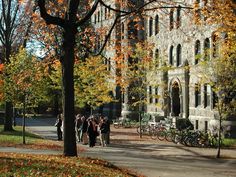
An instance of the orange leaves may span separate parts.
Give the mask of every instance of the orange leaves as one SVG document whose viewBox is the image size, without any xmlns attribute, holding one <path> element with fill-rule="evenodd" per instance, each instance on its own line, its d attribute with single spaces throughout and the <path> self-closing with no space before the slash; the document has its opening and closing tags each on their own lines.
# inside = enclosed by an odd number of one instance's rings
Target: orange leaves
<svg viewBox="0 0 236 177">
<path fill-rule="evenodd" d="M 59 4 L 63 4 L 64 2 L 64 0 L 58 0 L 58 2 Z"/>
<path fill-rule="evenodd" d="M 107 162 L 99 159 L 83 158 L 79 157 L 73 158 L 64 157 L 59 155 L 36 155 L 28 154 L 6 153 L 0 153 L 0 174 L 3 174 L 7 176 L 49 176 L 109 176 L 135 176 L 131 172 L 115 167 Z"/>
<path fill-rule="evenodd" d="M 1 63 L 0 66 L 0 72 L 2 72 L 4 68 L 4 64 Z"/>
</svg>

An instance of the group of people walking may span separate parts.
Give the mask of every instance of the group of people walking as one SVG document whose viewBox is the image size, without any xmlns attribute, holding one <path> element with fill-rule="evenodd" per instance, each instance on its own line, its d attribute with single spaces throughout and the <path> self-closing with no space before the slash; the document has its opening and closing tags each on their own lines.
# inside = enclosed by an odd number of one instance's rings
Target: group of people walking
<svg viewBox="0 0 236 177">
<path fill-rule="evenodd" d="M 107 146 L 110 142 L 110 123 L 108 117 L 98 116 L 93 116 L 86 117 L 79 114 L 75 116 L 75 126 L 76 138 L 78 142 L 80 142 L 85 145 L 89 144 L 89 147 L 94 147 L 97 142 L 98 137 L 99 137 L 101 146 Z M 57 118 L 57 121 L 55 125 L 57 129 L 58 140 L 62 140 L 62 136 L 63 134 L 62 130 L 63 124 L 63 118 L 61 113 Z"/>
<path fill-rule="evenodd" d="M 101 146 L 107 146 L 110 142 L 109 143 L 110 131 L 110 125 L 109 120 L 107 117 L 99 116 L 91 116 L 87 118 L 85 116 L 77 115 L 75 121 L 75 126 L 77 141 L 82 143 L 85 144 L 89 144 L 90 147 L 94 147 L 96 143 L 98 137 L 100 138 L 100 142 Z"/>
</svg>

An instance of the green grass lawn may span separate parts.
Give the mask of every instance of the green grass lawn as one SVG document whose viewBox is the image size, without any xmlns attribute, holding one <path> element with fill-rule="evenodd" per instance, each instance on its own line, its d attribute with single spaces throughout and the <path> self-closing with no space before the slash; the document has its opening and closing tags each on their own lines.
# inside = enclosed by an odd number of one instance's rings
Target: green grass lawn
<svg viewBox="0 0 236 177">
<path fill-rule="evenodd" d="M 20 126 L 16 126 L 14 127 L 14 131 L 3 131 L 3 127 L 4 126 L 0 125 L 0 136 L 1 136 L 0 140 L 0 144 L 6 143 L 13 144 L 19 144 L 23 142 L 22 133 L 22 127 Z M 25 134 L 25 135 L 27 142 L 32 143 L 36 141 L 37 140 L 42 139 L 41 137 L 34 134 L 30 133 L 26 131 Z"/>
<path fill-rule="evenodd" d="M 226 138 L 224 139 L 223 140 L 223 147 L 224 147 L 228 148 L 226 147 L 230 148 L 231 147 L 236 148 L 236 139 L 234 139 L 230 138 L 232 139 Z"/>
<path fill-rule="evenodd" d="M 0 174 L 4 176 L 33 176 L 31 177 L 39 176 L 46 177 L 50 176 L 52 177 L 65 176 L 78 177 L 82 176 L 89 177 L 119 177 L 140 176 L 133 172 L 115 166 L 106 161 L 98 159 L 85 158 L 81 157 L 65 157 L 61 155 L 38 155 L 32 154 L 10 153 L 0 153 Z M 24 146 L 22 143 L 22 127 L 18 126 L 14 127 L 14 131 L 6 132 L 3 131 L 3 127 L 4 126 L 0 125 L 0 146 L 7 146 L 25 148 L 43 149 L 62 150 L 62 142 L 55 141 L 42 139 L 42 138 L 38 136 L 28 132 L 26 132 L 26 143 Z"/>
</svg>

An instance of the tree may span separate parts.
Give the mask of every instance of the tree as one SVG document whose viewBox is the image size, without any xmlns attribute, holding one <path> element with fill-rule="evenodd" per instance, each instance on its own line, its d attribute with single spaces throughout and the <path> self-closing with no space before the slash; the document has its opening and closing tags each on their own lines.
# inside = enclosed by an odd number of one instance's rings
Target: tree
<svg viewBox="0 0 236 177">
<path fill-rule="evenodd" d="M 35 107 L 44 97 L 44 91 L 43 86 L 44 87 L 43 79 L 42 62 L 36 60 L 36 58 L 31 56 L 32 55 L 27 54 L 26 50 L 22 49 L 16 54 L 10 57 L 11 62 L 4 65 L 3 73 L 1 75 L 3 82 L 1 90 L 3 91 L 4 96 L 4 100 L 11 101 L 14 106 L 18 107 L 23 108 L 23 144 L 25 144 L 25 116 L 27 107 Z"/>
<path fill-rule="evenodd" d="M 77 156 L 75 135 L 74 128 L 74 91 L 73 72 L 75 57 L 75 50 L 76 34 L 80 35 L 79 37 L 81 46 L 86 46 L 86 41 L 82 41 L 85 30 L 86 24 L 90 23 L 90 19 L 96 10 L 99 4 L 104 7 L 114 12 L 114 19 L 110 27 L 102 41 L 104 42 L 100 47 L 99 55 L 105 47 L 107 42 L 112 34 L 113 30 L 121 18 L 130 15 L 135 15 L 141 12 L 144 8 L 146 6 L 156 1 L 153 0 L 149 1 L 145 3 L 142 1 L 130 1 L 125 7 L 125 3 L 119 0 L 116 0 L 111 3 L 115 6 L 108 5 L 103 0 L 87 1 L 84 2 L 75 0 L 63 1 L 49 1 L 47 4 L 45 0 L 36 0 L 37 4 L 39 8 L 41 17 L 44 19 L 47 25 L 54 25 L 59 26 L 62 30 L 62 54 L 60 60 L 62 67 L 62 77 L 63 87 L 62 91 L 63 99 L 64 129 L 64 156 Z M 64 8 L 58 9 L 50 9 L 50 5 L 55 4 L 55 3 L 60 4 Z M 162 4 L 161 5 L 157 3 L 157 7 L 161 8 Z M 129 9 L 126 11 L 121 9 Z M 85 49 L 89 51 L 89 47 Z M 58 13 L 54 12 L 57 11 Z"/>
<path fill-rule="evenodd" d="M 208 84 L 212 89 L 214 97 L 214 106 L 217 111 L 216 118 L 219 122 L 218 127 L 218 145 L 217 158 L 220 158 L 220 154 L 222 138 L 222 132 L 223 128 L 222 124 L 223 120 L 226 120 L 231 117 L 231 118 L 235 116 L 236 110 L 236 94 L 235 90 L 236 86 L 236 64 L 235 60 L 236 54 L 236 42 L 234 38 L 233 41 L 230 37 L 221 43 L 221 48 L 219 56 L 216 57 L 210 60 L 204 61 L 201 62 L 201 66 L 200 73 L 201 80 L 204 84 Z M 205 74 L 206 69 L 210 71 Z"/>
<path fill-rule="evenodd" d="M 155 107 L 160 107 L 165 105 L 159 101 L 165 97 L 159 92 L 160 88 L 164 87 L 163 83 L 162 74 L 163 70 L 168 68 L 165 66 L 161 66 L 161 59 L 157 50 L 154 57 L 152 51 L 153 45 L 146 42 L 141 42 L 137 43 L 133 51 L 131 52 L 129 60 L 127 62 L 126 67 L 123 68 L 124 72 L 123 79 L 125 83 L 122 85 L 124 92 L 127 92 L 128 98 L 128 103 L 132 108 L 134 114 L 138 114 L 140 125 L 141 128 L 141 120 L 143 119 L 142 115 L 144 116 L 143 112 L 147 109 L 147 104 L 150 103 L 155 105 Z M 140 132 L 140 138 L 143 136 Z M 152 90 L 156 90 L 153 92 Z"/>
<path fill-rule="evenodd" d="M 214 105 L 217 110 L 216 118 L 217 118 L 219 123 L 218 130 L 218 145 L 217 158 L 220 158 L 221 143 L 222 125 L 222 121 L 230 117 L 234 117 L 236 110 L 235 96 L 236 80 L 235 78 L 236 74 L 236 66 L 235 57 L 236 49 L 235 32 L 236 20 L 235 9 L 236 5 L 234 1 L 227 0 L 225 1 L 216 0 L 213 2 L 204 1 L 204 6 L 201 10 L 199 6 L 195 7 L 201 15 L 197 17 L 200 24 L 204 24 L 211 25 L 215 26 L 215 31 L 213 37 L 213 48 L 205 52 L 212 53 L 212 56 L 208 55 L 205 58 L 206 61 L 201 61 L 201 66 L 198 71 L 201 79 L 204 84 L 208 84 L 212 89 L 214 97 Z M 210 72 L 206 73 L 206 69 Z"/>
<path fill-rule="evenodd" d="M 110 94 L 114 88 L 114 83 L 110 82 L 115 79 L 112 79 L 110 71 L 107 70 L 107 65 L 104 64 L 104 61 L 102 57 L 90 57 L 83 61 L 78 61 L 75 66 L 75 100 L 76 104 L 80 107 L 85 107 L 83 106 L 89 105 L 91 109 L 91 111 L 102 105 L 106 103 L 109 103 L 114 100 Z"/>
<path fill-rule="evenodd" d="M 0 5 L 0 10 L 1 14 L 0 21 L 0 40 L 3 50 L 4 54 L 1 62 L 4 63 L 9 63 L 10 61 L 10 55 L 14 53 L 19 47 L 24 39 L 25 35 L 26 25 L 27 17 L 27 12 L 25 7 L 27 6 L 29 2 L 25 2 L 24 4 L 21 4 L 19 0 L 1 0 Z M 11 101 L 7 101 L 5 104 L 5 114 L 4 129 L 5 131 L 9 131 L 13 130 L 12 125 L 12 105 Z"/>
</svg>

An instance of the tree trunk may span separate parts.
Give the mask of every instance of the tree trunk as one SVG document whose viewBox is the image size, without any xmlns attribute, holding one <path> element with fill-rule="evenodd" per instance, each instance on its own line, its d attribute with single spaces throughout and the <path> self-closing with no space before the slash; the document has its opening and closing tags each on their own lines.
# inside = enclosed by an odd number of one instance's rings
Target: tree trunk
<svg viewBox="0 0 236 177">
<path fill-rule="evenodd" d="M 13 111 L 13 106 L 11 102 L 7 101 L 5 104 L 5 114 L 4 127 L 4 131 L 13 131 L 12 123 Z M 7 44 L 5 50 L 5 61 L 3 62 L 8 63 L 10 62 L 10 61 L 11 45 Z"/>
<path fill-rule="evenodd" d="M 217 155 L 217 156 L 215 157 L 220 158 L 221 150 L 221 132 L 222 122 L 222 118 L 220 114 L 219 126 L 218 137 Z"/>
<path fill-rule="evenodd" d="M 4 127 L 4 131 L 13 131 L 12 123 L 12 119 L 13 115 L 12 116 L 13 112 L 13 106 L 11 102 L 6 102 L 5 105 L 5 114 Z"/>
<path fill-rule="evenodd" d="M 24 96 L 23 110 L 23 114 L 22 127 L 22 135 L 23 139 L 21 140 L 23 140 L 23 144 L 26 144 L 25 137 L 25 125 L 26 111 L 26 96 Z"/>
<path fill-rule="evenodd" d="M 74 79 L 73 75 L 74 63 L 74 54 L 75 38 L 75 34 L 72 29 L 68 27 L 64 32 L 63 36 L 64 38 L 63 44 L 62 49 L 63 47 L 63 52 L 61 61 L 62 67 L 62 76 L 63 86 L 62 90 L 63 94 L 63 105 L 64 125 L 63 129 L 64 143 L 64 155 L 67 156 L 77 156 L 76 140 L 75 135 L 75 125 L 74 104 Z"/>
</svg>

